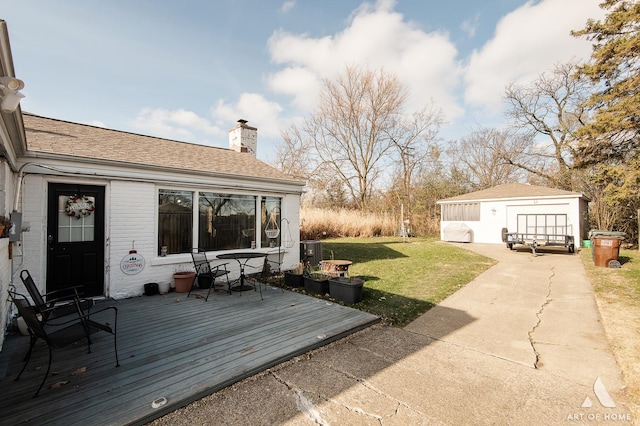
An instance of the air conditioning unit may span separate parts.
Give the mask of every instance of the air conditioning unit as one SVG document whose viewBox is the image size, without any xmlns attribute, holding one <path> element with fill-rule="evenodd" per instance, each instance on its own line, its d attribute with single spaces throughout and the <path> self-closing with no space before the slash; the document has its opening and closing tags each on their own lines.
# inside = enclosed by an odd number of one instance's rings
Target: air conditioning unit
<svg viewBox="0 0 640 426">
<path fill-rule="evenodd" d="M 300 262 L 306 262 L 308 261 L 311 266 L 318 266 L 322 258 L 322 244 L 320 241 L 312 240 L 305 241 L 300 241 Z"/>
</svg>

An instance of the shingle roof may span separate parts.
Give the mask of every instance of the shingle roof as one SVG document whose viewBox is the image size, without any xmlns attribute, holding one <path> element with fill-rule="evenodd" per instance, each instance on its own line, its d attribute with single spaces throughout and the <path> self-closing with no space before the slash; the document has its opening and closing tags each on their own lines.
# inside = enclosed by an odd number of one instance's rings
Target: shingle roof
<svg viewBox="0 0 640 426">
<path fill-rule="evenodd" d="M 440 200 L 439 202 L 462 201 L 475 201 L 493 199 L 521 198 L 536 197 L 552 197 L 563 196 L 582 197 L 583 195 L 579 193 L 552 188 L 518 183 L 512 183 L 499 185 L 494 187 Z"/>
<path fill-rule="evenodd" d="M 228 149 L 201 145 L 142 135 L 43 117 L 23 112 L 28 152 L 47 153 L 82 159 L 111 161 L 133 166 L 139 165 L 163 167 L 179 170 L 196 171 L 262 178 L 271 178 L 298 181 L 247 153 L 241 153 Z"/>
</svg>

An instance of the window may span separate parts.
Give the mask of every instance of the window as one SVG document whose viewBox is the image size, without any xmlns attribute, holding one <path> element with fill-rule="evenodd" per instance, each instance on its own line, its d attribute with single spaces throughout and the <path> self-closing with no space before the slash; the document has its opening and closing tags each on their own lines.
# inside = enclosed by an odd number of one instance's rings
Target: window
<svg viewBox="0 0 640 426">
<path fill-rule="evenodd" d="M 460 203 L 458 204 L 442 204 L 442 219 L 445 221 L 480 221 L 480 203 Z"/>
<path fill-rule="evenodd" d="M 255 243 L 259 248 L 276 247 L 281 244 L 280 225 L 281 218 L 282 198 L 270 196 L 247 195 L 192 191 L 159 189 L 158 208 L 158 255 L 164 255 L 163 247 L 166 247 L 166 254 L 190 253 L 195 248 L 208 251 L 216 251 L 251 248 Z"/>
<path fill-rule="evenodd" d="M 280 226 L 281 216 L 281 199 L 274 197 L 263 197 L 261 200 L 261 228 L 262 232 L 261 237 L 261 247 L 275 247 L 280 246 L 281 238 Z"/>
<path fill-rule="evenodd" d="M 167 247 L 167 254 L 190 253 L 193 246 L 193 192 L 188 191 L 162 190 L 159 191 L 158 218 L 158 254 L 160 254 L 162 245 Z"/>
<path fill-rule="evenodd" d="M 256 197 L 247 195 L 218 194 L 203 192 L 199 194 L 198 248 L 209 251 L 214 250 L 222 250 L 244 248 L 250 248 L 252 243 L 256 241 L 255 233 L 256 215 Z"/>
<path fill-rule="evenodd" d="M 95 197 L 91 196 L 84 197 L 84 196 L 72 198 L 66 195 L 62 195 L 58 197 L 58 242 L 90 242 L 94 241 L 95 227 L 95 214 L 92 214 L 95 203 Z M 70 208 L 73 213 L 68 213 Z M 84 214 L 81 212 L 89 212 Z"/>
</svg>

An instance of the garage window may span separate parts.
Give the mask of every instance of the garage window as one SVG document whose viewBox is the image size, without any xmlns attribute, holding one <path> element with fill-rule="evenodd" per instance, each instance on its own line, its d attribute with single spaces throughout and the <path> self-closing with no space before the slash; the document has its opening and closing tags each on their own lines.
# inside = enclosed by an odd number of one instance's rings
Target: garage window
<svg viewBox="0 0 640 426">
<path fill-rule="evenodd" d="M 456 204 L 444 204 L 442 207 L 442 220 L 447 221 L 480 221 L 480 203 L 458 203 Z"/>
</svg>

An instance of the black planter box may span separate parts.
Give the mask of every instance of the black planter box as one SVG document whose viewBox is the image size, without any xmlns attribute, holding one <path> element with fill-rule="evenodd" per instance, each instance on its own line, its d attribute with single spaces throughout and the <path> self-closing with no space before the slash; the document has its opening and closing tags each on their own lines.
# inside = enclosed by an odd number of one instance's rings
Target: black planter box
<svg viewBox="0 0 640 426">
<path fill-rule="evenodd" d="M 285 272 L 285 285 L 289 287 L 303 287 L 304 285 L 303 275 L 301 274 L 294 274 L 290 272 Z"/>
<path fill-rule="evenodd" d="M 336 277 L 329 280 L 330 294 L 332 298 L 351 304 L 357 303 L 362 301 L 362 295 L 364 280 L 357 278 Z"/>
<path fill-rule="evenodd" d="M 304 276 L 304 287 L 305 291 L 312 293 L 325 294 L 329 293 L 329 276 L 322 274 L 317 273 L 313 273 L 308 276 Z"/>
</svg>

